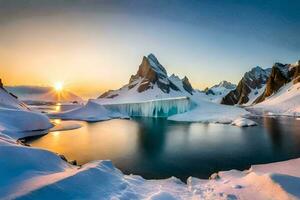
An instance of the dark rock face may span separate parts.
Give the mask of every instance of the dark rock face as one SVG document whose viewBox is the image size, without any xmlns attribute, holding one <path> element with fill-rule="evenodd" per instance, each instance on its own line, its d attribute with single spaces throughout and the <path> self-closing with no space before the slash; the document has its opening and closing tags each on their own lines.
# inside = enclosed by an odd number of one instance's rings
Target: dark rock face
<svg viewBox="0 0 300 200">
<path fill-rule="evenodd" d="M 264 92 L 261 96 L 256 99 L 254 103 L 259 103 L 263 101 L 268 97 L 275 93 L 284 85 L 289 82 L 293 80 L 293 84 L 299 82 L 300 72 L 300 63 L 298 60 L 297 64 L 291 65 L 292 64 L 287 64 L 275 63 L 273 67 L 272 66 L 272 71 L 270 76 L 266 84 L 266 88 Z"/>
<path fill-rule="evenodd" d="M 4 89 L 2 81 L 2 79 L 0 79 L 0 88 L 3 89 Z"/>
<path fill-rule="evenodd" d="M 260 89 L 266 83 L 270 73 L 270 69 L 265 70 L 257 66 L 257 67 L 253 68 L 248 72 L 245 73 L 243 77 L 238 84 L 235 90 L 233 90 L 230 92 L 222 99 L 221 104 L 233 105 L 238 104 L 244 104 L 248 102 L 249 100 L 248 94 L 253 90 L 251 89 Z"/>
<path fill-rule="evenodd" d="M 183 87 L 186 91 L 192 95 L 193 95 L 194 90 L 192 86 L 189 81 L 189 79 L 185 76 L 182 80 Z"/>
<path fill-rule="evenodd" d="M 109 90 L 109 91 L 103 93 L 99 98 L 114 98 L 111 96 L 116 96 L 114 95 L 109 94 L 114 91 L 113 90 Z"/>
<path fill-rule="evenodd" d="M 290 69 L 291 74 L 290 74 L 292 77 L 293 83 L 295 84 L 299 82 L 300 82 L 300 60 L 293 66 L 291 66 L 291 71 Z"/>
<path fill-rule="evenodd" d="M 204 91 L 206 95 L 216 95 L 213 91 L 213 90 L 206 88 Z"/>
<path fill-rule="evenodd" d="M 141 78 L 142 80 L 141 84 L 140 85 L 137 90 L 139 91 L 137 92 L 142 92 L 148 90 L 148 89 L 153 87 L 153 84 L 157 83 L 158 87 L 165 93 L 169 93 L 171 88 L 172 89 L 178 91 L 178 87 L 168 80 L 167 72 L 163 66 L 159 63 L 156 57 L 152 54 L 151 54 L 147 57 L 143 57 L 142 63 L 141 63 L 137 72 L 136 75 L 131 76 L 129 83 L 129 85 L 130 85 L 137 80 Z"/>
</svg>

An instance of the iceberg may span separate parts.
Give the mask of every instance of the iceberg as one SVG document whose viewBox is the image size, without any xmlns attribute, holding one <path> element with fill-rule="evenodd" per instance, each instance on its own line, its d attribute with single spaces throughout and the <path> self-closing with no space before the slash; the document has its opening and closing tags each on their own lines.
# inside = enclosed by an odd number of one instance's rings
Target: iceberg
<svg viewBox="0 0 300 200">
<path fill-rule="evenodd" d="M 128 102 L 110 103 L 102 104 L 104 107 L 114 112 L 116 112 L 133 117 L 165 117 L 186 112 L 192 109 L 195 105 L 190 99 L 189 97 L 174 97 L 172 98 L 167 98 L 150 100 L 135 102 Z"/>
</svg>

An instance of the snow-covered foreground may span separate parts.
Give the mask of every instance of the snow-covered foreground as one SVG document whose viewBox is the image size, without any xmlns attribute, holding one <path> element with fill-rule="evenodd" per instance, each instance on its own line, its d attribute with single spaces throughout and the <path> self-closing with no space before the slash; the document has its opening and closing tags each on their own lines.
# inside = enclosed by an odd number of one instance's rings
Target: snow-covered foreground
<svg viewBox="0 0 300 200">
<path fill-rule="evenodd" d="M 251 112 L 254 112 L 258 114 L 273 115 L 279 115 L 296 116 L 300 116 L 300 83 L 294 84 L 291 82 L 284 86 L 276 93 L 268 98 L 264 101 L 260 103 L 248 108 Z"/>
<path fill-rule="evenodd" d="M 19 144 L 13 139 L 6 135 L 0 134 L 0 199 L 14 199 L 18 198 L 25 199 L 154 199 L 245 199 L 295 199 L 300 198 L 300 159 L 296 159 L 278 163 L 252 166 L 248 171 L 239 171 L 233 170 L 219 173 L 213 175 L 211 180 L 206 180 L 194 178 L 189 178 L 186 184 L 175 178 L 171 178 L 162 180 L 146 180 L 139 176 L 131 175 L 125 175 L 120 171 L 114 167 L 110 161 L 95 161 L 84 165 L 80 167 L 71 165 L 64 161 L 54 153 L 41 149 L 23 146 Z"/>
</svg>

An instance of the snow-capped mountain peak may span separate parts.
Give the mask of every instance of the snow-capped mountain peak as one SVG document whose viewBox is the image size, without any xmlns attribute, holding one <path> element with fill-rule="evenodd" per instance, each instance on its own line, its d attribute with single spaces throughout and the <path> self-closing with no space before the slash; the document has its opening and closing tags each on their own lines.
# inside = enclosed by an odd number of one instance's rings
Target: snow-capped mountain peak
<svg viewBox="0 0 300 200">
<path fill-rule="evenodd" d="M 213 86 L 212 88 L 218 88 L 222 87 L 228 89 L 235 89 L 236 87 L 236 85 L 228 81 L 224 80 L 222 81 L 218 84 Z"/>
<path fill-rule="evenodd" d="M 114 90 L 103 93 L 99 98 L 110 98 L 108 99 L 117 98 L 122 98 L 120 97 L 131 95 L 130 100 L 134 96 L 138 96 L 142 99 L 146 98 L 148 93 L 152 95 L 164 97 L 173 96 L 184 96 L 193 95 L 194 90 L 187 77 L 181 79 L 177 76 L 173 74 L 170 76 L 168 76 L 167 70 L 160 64 L 157 58 L 152 54 L 147 55 L 149 56 L 144 56 L 136 74 L 131 76 L 128 84 L 117 90 Z M 138 94 L 141 93 L 141 95 Z"/>
<path fill-rule="evenodd" d="M 258 66 L 256 66 L 249 71 L 245 73 L 241 80 L 239 82 L 235 90 L 233 90 L 226 95 L 222 100 L 221 103 L 224 104 L 234 105 L 235 104 L 250 104 L 260 95 L 263 90 L 266 83 L 271 73 L 271 68 L 264 69 Z"/>
<path fill-rule="evenodd" d="M 165 68 L 160 64 L 158 60 L 155 56 L 155 55 L 151 53 L 151 54 L 148 55 L 147 58 L 150 64 L 150 65 L 154 71 L 155 70 L 158 74 L 161 74 L 165 76 L 167 76 L 167 72 Z"/>
<path fill-rule="evenodd" d="M 136 74 L 131 76 L 129 83 L 130 85 L 129 87 L 130 89 L 137 85 L 139 85 L 138 89 L 137 87 L 138 92 L 143 92 L 151 88 L 156 84 L 157 84 L 160 89 L 165 93 L 169 93 L 171 89 L 176 91 L 180 90 L 173 83 L 169 81 L 166 69 L 161 65 L 157 59 L 153 54 L 150 54 L 146 57 L 144 56 L 142 61 Z"/>
<path fill-rule="evenodd" d="M 264 82 L 265 82 L 270 75 L 271 71 L 271 68 L 263 69 L 261 67 L 257 66 L 253 68 L 250 71 L 245 73 L 244 78 L 246 80 L 250 82 L 254 82 L 252 81 L 257 80 Z M 257 86 L 252 85 L 257 83 L 252 83 L 254 84 L 250 84 L 251 89 L 252 88 L 254 88 Z"/>
</svg>

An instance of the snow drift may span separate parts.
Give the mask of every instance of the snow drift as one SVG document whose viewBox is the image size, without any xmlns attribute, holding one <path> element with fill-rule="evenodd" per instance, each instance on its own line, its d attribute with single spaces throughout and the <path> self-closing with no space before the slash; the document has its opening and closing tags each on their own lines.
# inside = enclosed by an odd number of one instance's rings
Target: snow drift
<svg viewBox="0 0 300 200">
<path fill-rule="evenodd" d="M 68 120 L 79 120 L 92 122 L 99 121 L 107 120 L 115 118 L 127 118 L 127 116 L 122 114 L 118 112 L 114 112 L 107 109 L 93 100 L 89 100 L 86 104 L 78 108 L 77 108 L 63 112 L 60 112 L 47 115 L 52 118 L 58 118 Z"/>
<path fill-rule="evenodd" d="M 291 82 L 280 88 L 278 92 L 269 97 L 265 100 L 264 101 L 253 106 L 248 108 L 251 112 L 253 112 L 257 114 L 276 115 L 298 116 L 300 116 L 300 83 L 293 84 L 293 82 Z"/>
<path fill-rule="evenodd" d="M 26 105 L 18 100 L 18 99 L 1 87 L 0 88 L 0 131 L 6 133 L 10 133 L 14 138 L 23 137 L 27 136 L 25 131 L 30 131 L 43 130 L 48 129 L 52 127 L 48 117 L 40 113 L 31 111 Z"/>
<path fill-rule="evenodd" d="M 48 151 L 36 148 L 27 147 L 20 145 L 14 140 L 6 135 L 0 134 L 0 195 L 1 199 L 104 199 L 205 199 L 255 199 L 259 200 L 270 199 L 279 200 L 296 199 L 300 199 L 300 171 L 298 166 L 300 165 L 300 159 L 296 159 L 283 162 L 261 165 L 256 165 L 245 171 L 240 171 L 234 170 L 216 173 L 212 175 L 210 180 L 201 179 L 189 177 L 186 184 L 173 177 L 168 179 L 158 180 L 146 180 L 139 176 L 133 175 L 125 175 L 120 171 L 109 161 L 95 161 L 84 165 L 80 167 L 71 165 L 64 161 L 57 155 Z"/>
</svg>

